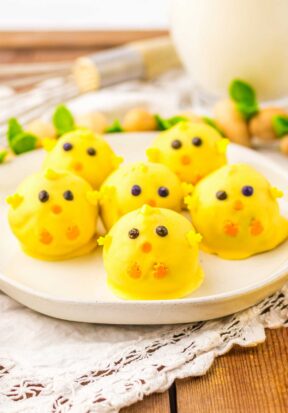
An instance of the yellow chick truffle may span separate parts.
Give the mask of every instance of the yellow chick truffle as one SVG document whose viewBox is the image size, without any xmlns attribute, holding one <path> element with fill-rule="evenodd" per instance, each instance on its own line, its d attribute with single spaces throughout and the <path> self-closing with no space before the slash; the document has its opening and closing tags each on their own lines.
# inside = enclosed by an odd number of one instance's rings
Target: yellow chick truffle
<svg viewBox="0 0 288 413">
<path fill-rule="evenodd" d="M 51 140 L 47 141 L 47 147 L 44 142 L 44 148 L 49 152 L 44 162 L 44 168 L 62 169 L 70 171 L 80 176 L 90 183 L 96 189 L 98 189 L 107 176 L 117 168 L 123 159 L 116 155 L 106 141 L 99 135 L 97 135 L 88 130 L 82 129 L 65 134 L 57 141 L 51 144 Z"/>
<path fill-rule="evenodd" d="M 205 251 L 215 254 L 227 259 L 243 259 L 255 254 L 273 249 L 288 237 L 288 221 L 280 215 L 278 203 L 276 199 L 282 195 L 281 191 L 271 186 L 266 178 L 249 165 L 243 164 L 226 165 L 208 176 L 196 186 L 192 196 L 187 198 L 187 204 L 191 214 L 193 223 L 198 231 L 203 235 L 203 241 L 201 245 Z"/>
<path fill-rule="evenodd" d="M 61 260 L 78 256 L 88 253 L 97 245 L 96 236 L 96 227 L 98 215 L 98 192 L 92 190 L 91 186 L 84 180 L 76 175 L 69 172 L 57 172 L 49 169 L 32 175 L 23 181 L 15 194 L 8 197 L 7 201 L 10 205 L 8 217 L 11 229 L 20 242 L 24 251 L 29 255 L 44 260 Z"/>
<path fill-rule="evenodd" d="M 151 206 L 171 209 L 180 212 L 184 205 L 183 200 L 185 196 L 192 192 L 193 186 L 188 184 L 182 184 L 178 177 L 165 165 L 147 162 L 137 162 L 129 164 L 123 165 L 110 175 L 103 184 L 100 190 L 100 207 L 101 215 L 106 229 L 110 229 L 121 216 L 146 204 Z"/>
<path fill-rule="evenodd" d="M 226 148 L 229 140 L 223 138 L 215 129 L 210 126 L 205 124 L 185 122 L 180 122 L 172 128 L 159 134 L 152 145 L 147 151 L 147 156 L 150 162 L 162 163 L 169 167 L 182 181 L 188 182 L 195 184 L 207 175 L 225 164 L 226 164 Z"/>
<path fill-rule="evenodd" d="M 105 237 L 97 241 L 104 246 L 103 254 L 104 264 L 108 277 L 108 285 L 116 295 L 126 299 L 146 300 L 171 299 L 182 297 L 190 293 L 199 287 L 203 280 L 204 275 L 198 261 L 198 245 L 201 240 L 201 235 L 196 233 L 191 223 L 186 218 L 172 210 L 151 207 L 145 204 L 142 208 L 128 213 L 119 220 Z"/>
</svg>

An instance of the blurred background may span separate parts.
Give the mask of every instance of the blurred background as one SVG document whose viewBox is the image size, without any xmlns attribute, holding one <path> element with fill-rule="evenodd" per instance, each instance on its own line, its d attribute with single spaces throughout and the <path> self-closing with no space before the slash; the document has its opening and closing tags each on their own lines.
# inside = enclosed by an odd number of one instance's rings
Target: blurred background
<svg viewBox="0 0 288 413">
<path fill-rule="evenodd" d="M 5 133 L 7 121 L 13 115 L 25 124 L 41 116 L 60 102 L 67 102 L 79 95 L 79 89 L 74 84 L 73 65 L 80 56 L 88 56 L 135 41 L 147 40 L 168 35 L 169 0 L 147 0 L 143 2 L 132 0 L 15 0 L 3 2 L 1 8 L 0 25 L 0 140 Z M 125 51 L 122 59 L 112 51 L 112 55 L 99 57 L 100 69 L 97 63 L 102 83 L 111 84 L 120 84 L 127 80 L 139 79 L 138 57 L 126 58 Z M 104 85 L 94 85 L 94 76 L 91 87 L 89 73 L 86 77 L 85 67 L 83 77 L 88 86 L 88 91 L 100 88 Z M 105 111 L 106 101 L 102 102 L 100 93 L 97 100 L 98 107 Z M 155 53 L 149 61 L 156 62 Z M 143 100 L 140 96 L 139 101 L 142 105 Z M 105 63 L 108 58 L 110 67 Z M 100 64 L 104 58 L 104 65 Z M 168 61 L 167 68 L 171 67 Z"/>
<path fill-rule="evenodd" d="M 37 0 L 10 0 L 1 4 L 0 25 L 0 35 L 1 63 L 22 60 L 42 60 L 55 58 L 67 59 L 77 56 L 83 52 L 114 46 L 130 41 L 154 36 L 165 33 L 168 27 L 168 6 L 169 0 L 147 0 L 143 2 L 132 0 Z"/>
<path fill-rule="evenodd" d="M 132 0 L 104 0 L 27 0 L 23 1 L 15 0 L 10 0 L 2 5 L 1 10 L 0 23 L 1 29 L 13 30 L 14 29 L 32 29 L 30 28 L 42 29 L 112 29 L 116 28 L 121 29 L 137 29 L 166 28 L 167 24 L 168 8 L 168 0 L 146 0 L 145 2 Z"/>
<path fill-rule="evenodd" d="M 69 102 L 78 96 L 97 90 L 97 98 L 93 96 L 94 109 L 105 111 L 111 116 L 119 117 L 111 109 L 111 101 L 119 100 L 114 105 L 123 109 L 126 104 L 148 106 L 152 111 L 170 116 L 191 109 L 205 115 L 214 116 L 224 134 L 237 143 L 253 147 L 253 137 L 261 138 L 261 144 L 279 144 L 278 137 L 287 137 L 285 147 L 282 151 L 288 154 L 288 85 L 287 77 L 288 69 L 287 26 L 288 0 L 144 0 L 9 0 L 1 3 L 0 24 L 0 140 L 10 116 L 15 116 L 24 124 L 38 118 L 61 102 Z M 243 140 L 243 130 L 236 137 L 227 129 L 214 106 L 216 102 L 228 97 L 229 84 L 237 78 L 252 87 L 255 116 L 258 112 L 256 99 L 264 106 L 255 119 L 260 122 L 260 127 L 252 128 L 247 119 L 241 118 L 247 139 Z M 281 130 L 275 129 L 275 116 L 280 116 Z M 106 91 L 108 86 L 118 87 Z M 224 114 L 228 115 L 226 104 Z"/>
</svg>

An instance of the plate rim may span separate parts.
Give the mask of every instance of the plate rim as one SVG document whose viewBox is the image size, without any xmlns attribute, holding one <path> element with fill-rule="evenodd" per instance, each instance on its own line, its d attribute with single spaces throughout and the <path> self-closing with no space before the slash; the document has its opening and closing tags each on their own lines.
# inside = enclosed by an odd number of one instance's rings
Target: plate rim
<svg viewBox="0 0 288 413">
<path fill-rule="evenodd" d="M 170 299 L 164 300 L 126 300 L 112 301 L 102 300 L 104 301 L 97 300 L 93 301 L 89 300 L 79 300 L 62 297 L 55 297 L 47 293 L 37 291 L 32 288 L 12 279 L 0 272 L 0 280 L 4 281 L 14 288 L 30 295 L 50 301 L 74 305 L 77 304 L 84 304 L 88 306 L 98 304 L 109 306 L 112 305 L 124 306 L 139 305 L 145 305 L 143 306 L 154 304 L 165 306 L 174 305 L 189 304 L 194 305 L 207 303 L 211 302 L 216 303 L 220 301 L 226 301 L 231 299 L 238 298 L 244 295 L 256 292 L 262 288 L 267 287 L 283 278 L 283 286 L 285 282 L 286 277 L 288 281 L 288 261 L 285 266 L 272 274 L 271 276 L 264 280 L 258 282 L 247 287 L 241 288 L 233 293 L 229 292 L 226 292 L 203 297 Z"/>
</svg>

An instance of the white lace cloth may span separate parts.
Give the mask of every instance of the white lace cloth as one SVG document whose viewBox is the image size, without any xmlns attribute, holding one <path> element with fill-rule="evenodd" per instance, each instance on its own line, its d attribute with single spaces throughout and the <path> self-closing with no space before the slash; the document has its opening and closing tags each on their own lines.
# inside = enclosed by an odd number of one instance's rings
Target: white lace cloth
<svg viewBox="0 0 288 413">
<path fill-rule="evenodd" d="M 288 325 L 288 283 L 284 288 L 251 309 L 219 320 L 172 326 L 114 326 L 82 324 L 57 320 L 33 312 L 0 293 L 0 413 L 79 413 L 118 412 L 121 408 L 142 399 L 146 395 L 167 390 L 175 379 L 205 374 L 217 356 L 229 351 L 234 344 L 242 346 L 253 346 L 265 340 L 265 328 L 274 328 Z M 162 114 L 169 101 L 168 113 L 188 104 L 190 98 L 185 77 L 167 77 L 152 85 L 140 85 L 135 83 L 114 88 L 119 92 L 116 96 L 111 91 L 101 92 L 96 103 L 108 112 L 111 107 L 114 117 L 119 107 L 147 103 Z M 73 107 L 83 109 L 81 98 Z M 88 99 L 95 106 L 95 95 L 91 95 Z M 176 83 L 178 92 L 174 93 Z"/>
<path fill-rule="evenodd" d="M 151 327 L 90 325 L 61 321 L 43 316 L 25 308 L 6 296 L 0 293 L 0 411 L 4 413 L 80 413 L 117 412 L 123 407 L 142 399 L 145 395 L 166 390 L 175 379 L 205 374 L 217 356 L 229 351 L 234 344 L 242 346 L 253 346 L 265 340 L 265 328 L 288 326 L 288 284 L 283 289 L 249 310 L 219 320 L 174 326 L 155 326 Z"/>
</svg>

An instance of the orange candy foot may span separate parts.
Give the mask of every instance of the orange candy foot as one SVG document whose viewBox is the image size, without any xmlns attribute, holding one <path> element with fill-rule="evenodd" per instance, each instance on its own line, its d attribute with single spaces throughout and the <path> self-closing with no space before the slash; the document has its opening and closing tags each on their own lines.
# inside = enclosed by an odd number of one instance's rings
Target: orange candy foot
<svg viewBox="0 0 288 413">
<path fill-rule="evenodd" d="M 161 263 L 155 263 L 153 267 L 153 274 L 155 278 L 160 279 L 161 279 L 167 276 L 168 272 L 168 268 L 165 264 Z"/>
<path fill-rule="evenodd" d="M 140 268 L 139 264 L 135 263 L 127 270 L 129 271 L 127 271 L 130 277 L 136 279 L 140 278 L 142 274 L 141 268 Z"/>
<path fill-rule="evenodd" d="M 256 219 L 253 219 L 251 222 L 250 227 L 250 231 L 251 235 L 256 236 L 260 235 L 263 231 L 264 229 L 260 221 Z"/>
<path fill-rule="evenodd" d="M 69 227 L 66 232 L 66 235 L 69 240 L 73 240 L 77 239 L 80 234 L 79 228 L 75 225 L 70 227 Z"/>
<path fill-rule="evenodd" d="M 232 237 L 236 237 L 238 233 L 238 226 L 234 223 L 230 221 L 224 225 L 224 233 L 227 235 Z"/>
<path fill-rule="evenodd" d="M 53 240 L 53 236 L 46 230 L 44 228 L 40 234 L 40 239 L 39 239 L 41 243 L 47 245 L 51 244 Z"/>
</svg>

